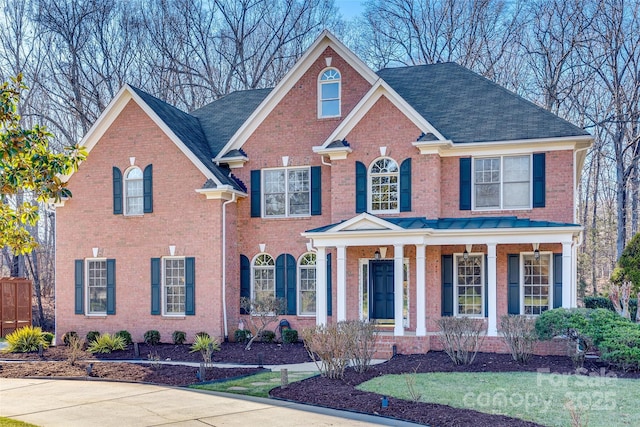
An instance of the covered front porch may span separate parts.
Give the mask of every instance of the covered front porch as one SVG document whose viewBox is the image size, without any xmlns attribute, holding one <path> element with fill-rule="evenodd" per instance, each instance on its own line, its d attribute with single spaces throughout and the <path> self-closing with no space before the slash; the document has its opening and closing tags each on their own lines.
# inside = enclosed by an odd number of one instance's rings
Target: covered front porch
<svg viewBox="0 0 640 427">
<path fill-rule="evenodd" d="M 576 307 L 576 265 L 577 243 L 582 229 L 578 225 L 519 219 L 515 217 L 484 217 L 453 219 L 399 218 L 381 218 L 365 212 L 348 220 L 302 233 L 316 251 L 316 324 L 327 324 L 327 281 L 335 282 L 333 321 L 356 319 L 375 320 L 394 337 L 426 337 L 436 330 L 428 320 L 448 315 L 485 318 L 488 336 L 498 336 L 498 319 L 505 314 L 536 314 L 552 307 Z M 335 265 L 328 271 L 326 253 L 335 252 Z"/>
</svg>

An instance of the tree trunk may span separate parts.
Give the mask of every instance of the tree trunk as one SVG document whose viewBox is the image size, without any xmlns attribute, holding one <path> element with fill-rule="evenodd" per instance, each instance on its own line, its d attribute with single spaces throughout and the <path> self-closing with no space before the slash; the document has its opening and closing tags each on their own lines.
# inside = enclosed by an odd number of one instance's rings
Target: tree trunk
<svg viewBox="0 0 640 427">
<path fill-rule="evenodd" d="M 597 213 L 598 205 L 597 200 L 599 188 L 599 183 L 601 160 L 600 153 L 599 151 L 595 154 L 596 168 L 594 177 L 593 192 L 593 207 L 591 228 L 590 232 L 591 236 L 591 277 L 593 292 L 594 296 L 598 295 L 596 271 L 598 247 L 596 243 L 597 235 Z"/>
</svg>

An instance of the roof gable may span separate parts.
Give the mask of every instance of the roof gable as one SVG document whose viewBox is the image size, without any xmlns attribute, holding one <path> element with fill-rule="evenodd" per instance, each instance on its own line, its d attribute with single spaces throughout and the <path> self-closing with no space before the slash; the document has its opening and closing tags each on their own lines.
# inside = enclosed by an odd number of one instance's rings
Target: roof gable
<svg viewBox="0 0 640 427">
<path fill-rule="evenodd" d="M 455 143 L 487 142 L 557 138 L 589 135 L 586 131 L 549 112 L 495 83 L 455 63 L 440 63 L 428 65 L 382 69 L 377 74 L 383 79 L 413 108 L 427 121 L 441 132 L 443 137 Z"/>
<path fill-rule="evenodd" d="M 294 66 L 257 107 L 218 153 L 216 159 L 225 155 L 228 151 L 241 148 L 248 139 L 310 67 L 329 46 L 340 56 L 370 84 L 374 84 L 378 80 L 378 76 L 361 60 L 334 36 L 328 30 L 324 30 Z"/>
</svg>

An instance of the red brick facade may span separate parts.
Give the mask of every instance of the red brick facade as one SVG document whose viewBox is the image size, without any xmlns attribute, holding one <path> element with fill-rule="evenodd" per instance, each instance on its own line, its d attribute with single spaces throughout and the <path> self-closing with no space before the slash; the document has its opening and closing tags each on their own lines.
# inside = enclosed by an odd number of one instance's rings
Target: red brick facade
<svg viewBox="0 0 640 427">
<path fill-rule="evenodd" d="M 373 85 L 332 46 L 316 53 L 304 72 L 276 106 L 264 114 L 256 130 L 241 145 L 249 160 L 232 173 L 250 188 L 252 170 L 283 167 L 283 156 L 288 156 L 288 166 L 321 166 L 322 214 L 298 218 L 252 218 L 250 191 L 225 204 L 225 199 L 209 199 L 195 191 L 202 188 L 207 177 L 135 100 L 130 101 L 92 148 L 87 160 L 69 180 L 73 197 L 57 210 L 56 311 L 57 340 L 67 331 L 77 331 L 82 337 L 89 331 L 114 332 L 125 328 L 139 341 L 146 330 L 159 329 L 163 342 L 170 342 L 173 330 L 185 331 L 189 341 L 197 331 L 206 331 L 221 339 L 232 336 L 240 321 L 240 255 L 252 260 L 261 252 L 260 245 L 275 259 L 279 254 L 291 254 L 297 260 L 306 252 L 309 239 L 300 233 L 356 217 L 355 163 L 361 162 L 368 167 L 381 156 L 381 148 L 398 163 L 411 158 L 411 211 L 379 216 L 383 219 L 420 217 L 429 219 L 510 216 L 538 221 L 574 222 L 574 150 L 546 150 L 546 207 L 512 211 L 488 211 L 459 210 L 459 155 L 421 154 L 413 144 L 424 131 L 393 100 L 394 94 L 384 93 L 345 136 L 351 150 L 346 159 L 330 159 L 314 152 L 314 147 L 320 146 L 364 98 Z M 401 354 L 440 348 L 433 334 L 437 330 L 432 320 L 442 315 L 442 256 L 463 253 L 467 246 L 457 237 L 447 244 L 426 242 L 425 266 L 417 266 L 417 246 L 405 243 L 402 257 L 408 261 L 408 316 L 405 336 L 382 336 L 378 347 L 382 355 L 394 344 Z M 195 314 L 176 317 L 151 314 L 150 258 L 167 256 L 173 244 L 176 256 L 195 257 Z M 92 248 L 99 248 L 98 256 L 116 260 L 116 313 L 97 317 L 74 313 L 74 261 L 92 258 Z M 113 214 L 112 166 L 127 170 L 132 156 L 137 167 L 153 164 L 153 213 L 132 217 Z M 386 259 L 394 259 L 394 237 L 386 237 L 371 245 L 346 245 L 346 319 L 358 319 L 363 309 L 360 264 L 374 258 L 374 253 L 382 246 L 387 248 Z M 318 77 L 326 67 L 328 57 L 341 74 L 341 118 L 318 119 Z M 508 313 L 507 286 L 507 255 L 533 252 L 532 243 L 506 240 L 496 245 L 496 313 L 498 318 Z M 424 268 L 426 336 L 418 331 L 418 268 Z M 335 246 L 325 247 L 333 260 L 331 298 L 333 310 L 328 322 L 337 321 L 338 277 Z M 292 327 L 299 330 L 316 324 L 316 316 L 286 316 Z M 568 242 L 559 240 L 540 244 L 540 252 L 562 254 Z M 495 351 L 505 351 L 497 337 L 488 337 L 485 348 Z M 488 247 L 477 237 L 470 252 L 488 254 Z M 557 354 L 558 349 L 544 343 L 538 351 Z M 224 323 L 223 296 L 226 300 L 227 329 Z M 223 254 L 223 232 L 227 235 Z M 532 145 L 530 153 L 540 152 Z"/>
</svg>

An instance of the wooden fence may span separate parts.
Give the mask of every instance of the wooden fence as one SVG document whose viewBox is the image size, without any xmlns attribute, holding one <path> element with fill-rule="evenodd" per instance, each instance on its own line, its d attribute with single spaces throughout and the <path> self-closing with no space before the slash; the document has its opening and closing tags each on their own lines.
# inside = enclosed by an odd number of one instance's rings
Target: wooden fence
<svg viewBox="0 0 640 427">
<path fill-rule="evenodd" d="M 0 278 L 0 336 L 3 337 L 17 329 L 26 326 L 32 325 L 32 281 L 22 278 Z"/>
</svg>

